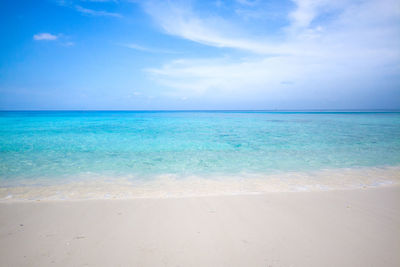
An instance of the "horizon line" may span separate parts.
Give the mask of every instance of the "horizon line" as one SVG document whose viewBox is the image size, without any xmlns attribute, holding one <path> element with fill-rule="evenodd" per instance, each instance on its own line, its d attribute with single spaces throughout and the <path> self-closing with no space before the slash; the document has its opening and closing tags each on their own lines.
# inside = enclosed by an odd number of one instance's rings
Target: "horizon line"
<svg viewBox="0 0 400 267">
<path fill-rule="evenodd" d="M 0 109 L 0 112 L 57 112 L 114 112 L 171 112 L 239 112 L 275 112 L 400 112 L 400 109 L 3 109 L 5 110 Z"/>
</svg>

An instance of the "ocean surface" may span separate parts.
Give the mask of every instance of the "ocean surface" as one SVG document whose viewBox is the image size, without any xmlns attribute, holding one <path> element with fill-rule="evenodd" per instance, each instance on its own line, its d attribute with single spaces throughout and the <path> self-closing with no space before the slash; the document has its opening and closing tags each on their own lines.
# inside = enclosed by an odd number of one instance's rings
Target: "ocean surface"
<svg viewBox="0 0 400 267">
<path fill-rule="evenodd" d="M 0 198 L 16 198 L 18 194 L 35 198 L 30 192 L 52 187 L 54 191 L 45 193 L 48 198 L 61 192 L 70 194 L 73 189 L 64 187 L 79 184 L 87 193 L 104 182 L 104 188 L 96 189 L 100 195 L 114 196 L 120 192 L 132 192 L 135 187 L 145 191 L 157 184 L 158 192 L 164 191 L 162 186 L 179 187 L 179 182 L 192 191 L 210 182 L 213 189 L 227 181 L 231 184 L 240 181 L 234 192 L 250 186 L 245 181 L 251 182 L 250 191 L 256 191 L 263 182 L 279 181 L 282 186 L 287 178 L 299 188 L 306 188 L 318 182 L 320 188 L 329 188 L 340 174 L 347 173 L 346 183 L 351 184 L 351 177 L 358 176 L 355 185 L 395 183 L 399 177 L 400 155 L 400 113 L 392 112 L 275 112 L 253 111 L 92 111 L 1 111 L 0 119 Z M 117 184 L 125 188 L 117 188 L 111 193 L 106 189 Z M 368 177 L 369 181 L 363 184 L 363 177 Z M 306 182 L 299 182 L 306 177 Z"/>
</svg>

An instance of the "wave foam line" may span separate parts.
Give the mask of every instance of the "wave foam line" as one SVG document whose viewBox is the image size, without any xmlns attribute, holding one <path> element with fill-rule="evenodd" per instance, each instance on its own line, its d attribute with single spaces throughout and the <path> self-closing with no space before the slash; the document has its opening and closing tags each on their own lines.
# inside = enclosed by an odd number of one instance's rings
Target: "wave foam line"
<svg viewBox="0 0 400 267">
<path fill-rule="evenodd" d="M 0 201 L 53 200 L 113 199 L 150 198 L 159 198 L 243 194 L 259 194 L 273 192 L 285 192 L 341 190 L 367 188 L 394 185 L 400 185 L 400 166 L 388 167 L 356 168 L 321 170 L 312 172 L 290 172 L 272 175 L 254 174 L 206 176 L 188 176 L 183 178 L 170 174 L 160 175 L 148 181 L 139 180 L 123 177 L 98 177 L 67 182 L 56 184 L 42 181 L 36 184 L 31 181 L 25 183 L 21 182 L 18 186 L 0 186 Z"/>
</svg>

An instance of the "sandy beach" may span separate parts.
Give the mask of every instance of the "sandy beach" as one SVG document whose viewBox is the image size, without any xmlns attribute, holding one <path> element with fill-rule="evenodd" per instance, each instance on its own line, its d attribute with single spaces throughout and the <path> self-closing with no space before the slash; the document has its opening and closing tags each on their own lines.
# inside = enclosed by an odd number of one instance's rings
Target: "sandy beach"
<svg viewBox="0 0 400 267">
<path fill-rule="evenodd" d="M 252 195 L 134 199 L 124 200 L 41 201 L 9 202 L 0 203 L 0 266 L 7 266 L 400 266 L 400 186 L 378 188 L 321 192 L 304 192 L 272 193 Z"/>
<path fill-rule="evenodd" d="M 0 1 L 0 94 L 0 267 L 112 267 L 116 266 L 141 267 L 400 267 L 400 0 L 365 0 L 355 1 L 295 0 L 275 1 L 241 0 L 224 1 L 218 0 L 46 0 L 42 1 Z"/>
</svg>

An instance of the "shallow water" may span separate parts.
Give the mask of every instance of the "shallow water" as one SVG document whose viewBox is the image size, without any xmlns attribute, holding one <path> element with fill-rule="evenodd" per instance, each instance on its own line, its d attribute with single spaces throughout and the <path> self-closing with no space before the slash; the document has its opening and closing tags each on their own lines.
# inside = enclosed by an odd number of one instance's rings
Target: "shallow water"
<svg viewBox="0 0 400 267">
<path fill-rule="evenodd" d="M 258 177 L 291 173 L 307 173 L 329 169 L 334 170 L 346 168 L 357 169 L 371 167 L 383 168 L 400 165 L 400 113 L 348 112 L 247 112 L 240 111 L 220 112 L 164 112 L 92 111 L 88 112 L 68 111 L 37 111 L 33 112 L 0 112 L 0 187 L 21 186 L 30 184 L 49 185 L 105 177 L 126 179 L 131 182 L 140 181 L 153 181 L 167 175 L 183 180 L 193 176 L 208 179 L 212 177 Z"/>
</svg>

